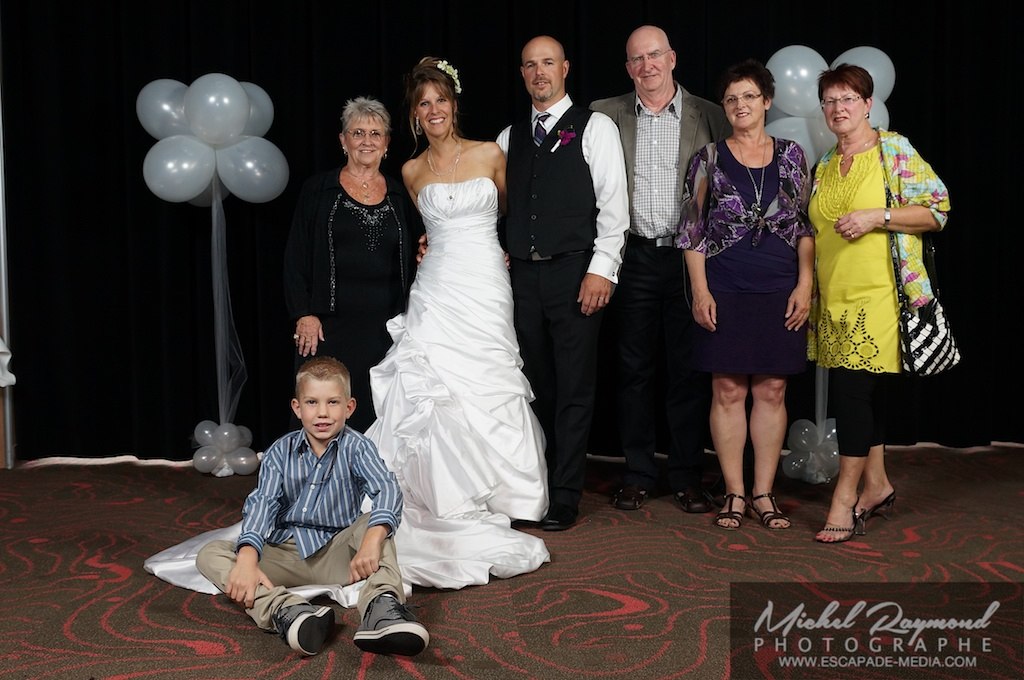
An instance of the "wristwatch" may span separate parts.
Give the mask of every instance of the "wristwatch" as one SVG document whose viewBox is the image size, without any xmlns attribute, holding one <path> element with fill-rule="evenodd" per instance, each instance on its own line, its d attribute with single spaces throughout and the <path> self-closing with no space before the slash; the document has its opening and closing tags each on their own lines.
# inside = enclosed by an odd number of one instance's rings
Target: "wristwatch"
<svg viewBox="0 0 1024 680">
<path fill-rule="evenodd" d="M 887 231 L 889 229 L 891 218 L 891 210 L 887 206 L 884 210 L 884 227 Z"/>
</svg>

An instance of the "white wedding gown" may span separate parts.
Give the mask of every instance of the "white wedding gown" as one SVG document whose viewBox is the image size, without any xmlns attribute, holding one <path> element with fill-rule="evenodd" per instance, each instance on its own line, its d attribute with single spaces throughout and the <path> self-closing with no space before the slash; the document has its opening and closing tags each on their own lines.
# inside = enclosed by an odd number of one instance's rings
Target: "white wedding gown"
<svg viewBox="0 0 1024 680">
<path fill-rule="evenodd" d="M 512 297 L 508 271 L 496 234 L 498 210 L 497 189 L 488 177 L 457 182 L 426 185 L 417 197 L 428 235 L 428 252 L 417 270 L 406 313 L 387 322 L 394 343 L 381 363 L 371 370 L 371 383 L 377 419 L 366 432 L 401 483 L 405 501 L 402 520 L 395 537 L 400 567 L 407 584 L 452 589 L 487 583 L 491 575 L 504 578 L 534 570 L 551 559 L 542 538 L 510 528 L 511 519 L 540 520 L 547 506 L 543 432 L 529 404 L 533 394 L 523 372 L 512 317 Z M 217 538 L 235 539 L 241 523 L 203 534 L 148 558 L 144 568 L 170 583 L 212 594 L 218 590 L 194 568 L 195 554 L 204 542 Z M 326 594 L 345 606 L 354 606 L 360 584 L 352 586 L 311 586 L 294 590 L 306 595 Z"/>
</svg>

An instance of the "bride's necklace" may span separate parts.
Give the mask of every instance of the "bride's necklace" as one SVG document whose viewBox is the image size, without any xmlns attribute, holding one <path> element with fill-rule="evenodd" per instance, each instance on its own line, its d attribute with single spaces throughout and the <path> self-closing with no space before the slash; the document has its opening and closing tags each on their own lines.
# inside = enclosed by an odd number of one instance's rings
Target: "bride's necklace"
<svg viewBox="0 0 1024 680">
<path fill-rule="evenodd" d="M 443 172 L 437 170 L 432 159 L 432 147 L 428 146 L 427 151 L 427 159 L 428 165 L 431 171 L 445 183 L 447 177 L 451 177 L 450 184 L 450 192 L 448 197 L 449 201 L 454 201 L 455 176 L 461 157 L 461 140 L 457 145 L 454 159 L 449 169 Z"/>
<path fill-rule="evenodd" d="M 752 172 L 743 159 L 742 147 L 737 143 L 737 148 L 740 153 L 740 161 L 747 173 L 753 188 L 755 199 L 752 205 L 752 210 L 754 218 L 763 222 L 762 214 L 763 210 L 762 202 L 764 181 L 766 170 L 766 161 L 765 157 L 767 149 L 767 144 L 762 144 L 762 160 L 760 178 L 760 183 L 755 182 Z"/>
<path fill-rule="evenodd" d="M 446 171 L 442 172 L 438 171 L 432 159 L 432 147 L 428 146 L 427 153 L 427 159 L 430 170 L 437 176 L 443 180 L 446 177 L 450 176 L 454 177 L 457 167 L 461 158 L 461 141 L 457 143 L 455 156 L 451 166 Z"/>
</svg>

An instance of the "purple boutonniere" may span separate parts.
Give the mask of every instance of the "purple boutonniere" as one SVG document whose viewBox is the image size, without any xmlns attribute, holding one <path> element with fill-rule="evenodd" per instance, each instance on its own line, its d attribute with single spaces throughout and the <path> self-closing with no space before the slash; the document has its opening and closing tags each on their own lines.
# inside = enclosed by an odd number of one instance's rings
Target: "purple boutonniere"
<svg viewBox="0 0 1024 680">
<path fill-rule="evenodd" d="M 568 129 L 558 130 L 558 142 L 552 147 L 551 152 L 553 153 L 560 147 L 568 145 L 576 136 L 576 134 L 571 124 Z"/>
</svg>

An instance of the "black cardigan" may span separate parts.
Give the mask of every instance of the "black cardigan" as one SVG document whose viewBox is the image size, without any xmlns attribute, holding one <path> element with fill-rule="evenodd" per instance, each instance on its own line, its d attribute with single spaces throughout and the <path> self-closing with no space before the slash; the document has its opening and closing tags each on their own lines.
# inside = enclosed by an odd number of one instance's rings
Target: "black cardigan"
<svg viewBox="0 0 1024 680">
<path fill-rule="evenodd" d="M 330 315 L 330 256 L 326 234 L 326 228 L 331 209 L 341 190 L 338 179 L 341 167 L 319 173 L 306 180 L 302 188 L 294 214 L 284 254 L 284 283 L 285 301 L 289 316 L 294 321 L 305 315 Z M 385 200 L 390 203 L 404 232 L 399 255 L 404 292 L 402 308 L 390 310 L 393 315 L 403 312 L 415 270 L 419 236 L 424 233 L 422 221 L 403 184 L 385 174 L 387 189 Z"/>
</svg>

